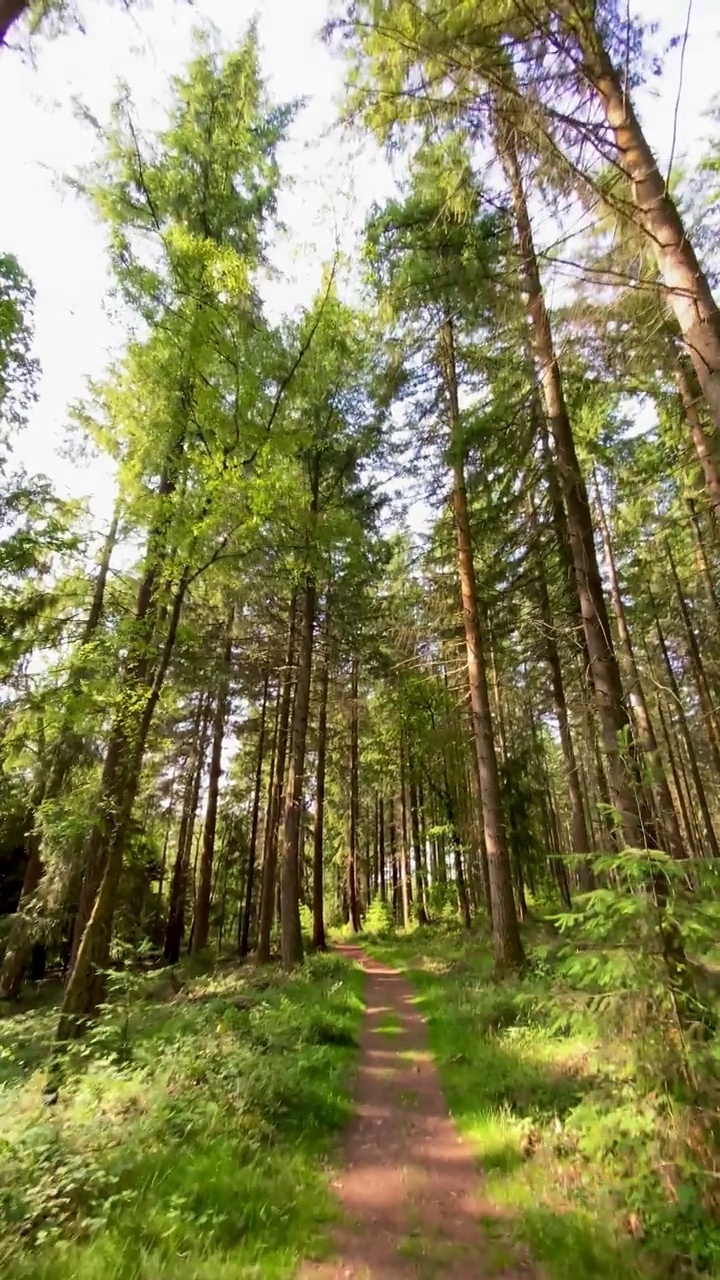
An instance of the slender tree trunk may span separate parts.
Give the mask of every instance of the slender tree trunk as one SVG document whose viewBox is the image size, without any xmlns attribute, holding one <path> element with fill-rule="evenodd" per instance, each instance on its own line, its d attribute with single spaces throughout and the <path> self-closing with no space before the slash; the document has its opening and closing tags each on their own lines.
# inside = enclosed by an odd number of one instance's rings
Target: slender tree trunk
<svg viewBox="0 0 720 1280">
<path fill-rule="evenodd" d="M 380 794 L 378 804 L 378 849 L 379 871 L 379 888 L 381 900 L 385 902 L 387 897 L 386 876 L 385 826 L 385 808 L 383 795 Z"/>
<path fill-rule="evenodd" d="M 353 656 L 351 672 L 350 725 L 350 801 L 349 824 L 349 852 L 347 873 L 348 881 L 348 903 L 349 923 L 353 932 L 358 932 L 360 925 L 357 890 L 357 832 L 359 781 L 358 702 L 358 665 L 357 658 Z"/>
<path fill-rule="evenodd" d="M 495 960 L 498 971 L 521 968 L 525 962 L 516 915 L 509 859 L 503 832 L 501 794 L 490 705 L 485 657 L 483 650 L 464 470 L 465 451 L 459 409 L 452 321 L 447 317 L 441 330 L 441 362 L 450 409 L 453 476 L 452 499 L 464 624 L 474 741 L 477 754 L 491 902 Z"/>
<path fill-rule="evenodd" d="M 277 833 L 285 781 L 285 769 L 294 678 L 297 614 L 297 593 L 293 593 L 291 602 L 287 653 L 278 728 L 275 776 L 269 807 L 269 813 L 265 831 L 263 869 L 257 959 L 259 963 L 268 963 L 270 959 L 270 943 L 275 905 L 276 872 L 277 868 Z"/>
<path fill-rule="evenodd" d="M 685 744 L 692 777 L 698 801 L 702 814 L 711 855 L 715 859 L 720 858 L 720 851 L 714 829 L 704 786 L 701 776 L 680 693 L 670 659 L 658 614 L 651 599 L 653 607 L 658 644 L 665 668 L 674 703 L 675 714 L 680 724 Z"/>
<path fill-rule="evenodd" d="M 195 905 L 191 952 L 196 955 L 206 946 L 209 932 L 212 878 L 214 858 L 222 751 L 227 713 L 233 640 L 234 607 L 229 614 L 226 630 L 226 637 L 222 657 L 222 669 L 218 688 L 213 730 L 207 802 Z"/>
<path fill-rule="evenodd" d="M 581 886 L 585 891 L 593 888 L 594 878 L 589 858 L 592 848 L 592 843 L 588 832 L 579 771 L 570 726 L 561 661 L 555 636 L 556 630 L 541 557 L 537 556 L 537 586 L 544 655 L 551 675 L 551 684 L 563 755 L 571 815 L 572 851 L 578 858 L 578 875 Z M 537 536 L 537 521 L 533 508 L 532 519 L 534 531 Z"/>
<path fill-rule="evenodd" d="M 683 859 L 686 854 L 648 706 L 636 661 L 621 592 L 610 532 L 597 479 L 595 483 L 597 507 L 605 560 L 609 579 L 612 604 L 615 614 L 621 649 L 625 659 L 628 692 L 634 709 L 640 745 L 647 758 L 656 792 L 661 827 L 657 843 L 676 859 Z"/>
<path fill-rule="evenodd" d="M 199 712 L 198 727 L 190 772 L 186 789 L 176 858 L 171 886 L 164 950 L 164 957 L 168 963 L 175 964 L 179 961 L 185 922 L 185 908 L 188 884 L 188 876 L 196 818 L 203 773 L 212 702 L 211 697 L 207 695 Z"/>
<path fill-rule="evenodd" d="M 313 861 L 313 945 L 316 950 L 327 951 L 324 917 L 324 831 L 327 742 L 327 716 L 329 681 L 329 648 L 328 621 L 326 617 L 324 641 L 319 676 L 318 742 L 316 772 L 316 802 Z"/>
<path fill-rule="evenodd" d="M 418 797 L 417 786 L 412 776 L 412 761 L 409 787 L 411 827 L 415 869 L 415 897 L 417 918 L 420 925 L 428 924 L 428 918 L 425 903 L 425 890 L 423 880 L 422 858 L 418 806 Z"/>
<path fill-rule="evenodd" d="M 668 561 L 679 607 L 685 630 L 689 652 L 707 735 L 716 772 L 720 779 L 720 731 L 717 723 L 713 696 L 685 597 L 668 541 L 666 539 L 665 545 Z"/>
<path fill-rule="evenodd" d="M 681 218 L 638 120 L 623 80 L 612 64 L 594 20 L 580 29 L 585 61 L 584 71 L 595 87 L 614 135 L 619 164 L 631 182 L 637 218 L 651 245 L 685 344 L 716 428 L 720 430 L 720 314 L 706 275 L 700 266 Z"/>
<path fill-rule="evenodd" d="M 717 592 L 716 578 L 711 567 L 707 552 L 696 504 L 692 498 L 688 498 L 687 503 L 696 549 L 698 568 L 703 581 L 708 602 L 712 615 L 712 624 L 717 637 L 720 637 L 720 598 Z"/>
<path fill-rule="evenodd" d="M 717 434 L 708 435 L 703 426 L 698 408 L 698 402 L 702 394 L 698 385 L 694 372 L 690 370 L 684 357 L 676 356 L 675 377 L 683 414 L 689 430 L 703 474 L 708 495 L 711 511 L 720 517 L 720 461 L 718 457 Z"/>
<path fill-rule="evenodd" d="M 400 888 L 402 899 L 404 928 L 409 928 L 412 902 L 408 854 L 409 850 L 407 814 L 407 796 L 404 746 L 401 741 L 400 750 L 400 784 L 401 828 L 400 863 L 399 869 L 400 875 Z"/>
<path fill-rule="evenodd" d="M 608 614 L 598 567 L 588 495 L 578 461 L 538 268 L 523 182 L 512 130 L 501 129 L 500 151 L 511 189 L 530 324 L 531 344 L 538 372 L 546 416 L 551 430 L 565 502 L 575 575 L 608 769 L 613 803 L 621 819 L 626 844 L 639 849 L 646 845 L 645 812 L 649 805 L 636 777 L 630 753 L 622 750 L 620 745 L 629 725 L 617 662 L 612 643 Z"/>
<path fill-rule="evenodd" d="M 260 722 L 257 749 L 250 839 L 248 855 L 248 865 L 244 901 L 239 917 L 238 953 L 241 958 L 248 956 L 252 915 L 258 840 L 259 819 L 262 789 L 262 777 L 265 748 L 267 706 L 269 683 L 269 671 L 266 667 L 264 675 Z"/>
<path fill-rule="evenodd" d="M 292 726 L 289 766 L 284 805 L 283 853 L 280 883 L 282 909 L 281 932 L 281 951 L 283 967 L 288 970 L 303 962 L 303 945 L 299 909 L 299 844 L 310 692 L 316 600 L 315 580 L 308 574 L 304 591 L 302 631 L 298 653 L 298 675 Z"/>
</svg>

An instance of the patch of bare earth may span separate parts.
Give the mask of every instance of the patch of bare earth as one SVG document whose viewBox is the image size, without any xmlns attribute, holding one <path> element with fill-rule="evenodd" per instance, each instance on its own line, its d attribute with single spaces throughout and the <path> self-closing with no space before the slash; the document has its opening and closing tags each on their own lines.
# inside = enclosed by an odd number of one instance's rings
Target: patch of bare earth
<svg viewBox="0 0 720 1280">
<path fill-rule="evenodd" d="M 366 1006 L 355 1091 L 355 1115 L 345 1138 L 341 1170 L 333 1186 L 343 1211 L 343 1223 L 335 1234 L 336 1253 L 329 1261 L 302 1264 L 297 1280 L 474 1280 L 485 1277 L 506 1280 L 528 1280 L 528 1269 L 518 1262 L 512 1270 L 497 1269 L 478 1218 L 489 1210 L 482 1200 L 478 1172 L 470 1148 L 461 1140 L 448 1114 L 434 1063 L 428 1049 L 425 1023 L 416 1008 L 414 992 L 399 972 L 368 958 L 360 949 L 348 946 L 340 949 L 361 964 L 366 974 Z"/>
</svg>

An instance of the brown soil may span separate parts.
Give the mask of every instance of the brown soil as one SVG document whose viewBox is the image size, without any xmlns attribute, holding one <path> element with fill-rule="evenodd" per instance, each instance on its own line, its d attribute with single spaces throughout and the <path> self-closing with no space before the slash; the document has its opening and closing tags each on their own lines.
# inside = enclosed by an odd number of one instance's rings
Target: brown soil
<svg viewBox="0 0 720 1280">
<path fill-rule="evenodd" d="M 336 1253 L 330 1262 L 303 1264 L 297 1280 L 474 1280 L 491 1276 L 496 1280 L 527 1280 L 528 1270 L 516 1261 L 512 1270 L 503 1269 L 479 1223 L 480 1213 L 493 1212 L 481 1201 L 479 1173 L 471 1151 L 457 1133 L 447 1111 L 435 1066 L 428 1050 L 425 1024 L 415 1005 L 415 993 L 399 972 L 369 958 L 358 948 L 346 946 L 339 949 L 362 965 L 366 973 L 366 1014 L 361 1035 L 359 1063 L 355 1090 L 356 1108 L 343 1148 L 342 1171 L 333 1185 L 343 1210 L 343 1226 L 335 1233 Z"/>
</svg>

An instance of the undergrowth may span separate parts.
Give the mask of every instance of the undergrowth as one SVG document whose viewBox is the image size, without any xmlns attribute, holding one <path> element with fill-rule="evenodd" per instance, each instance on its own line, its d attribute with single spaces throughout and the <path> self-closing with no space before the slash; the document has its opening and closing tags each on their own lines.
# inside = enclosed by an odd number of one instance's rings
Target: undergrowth
<svg viewBox="0 0 720 1280">
<path fill-rule="evenodd" d="M 179 992 L 163 972 L 147 979 L 124 979 L 97 1026 L 58 1071 L 47 1073 L 57 1011 L 37 1009 L 3 1018 L 0 1025 L 0 1270 L 5 1280 L 275 1280 L 292 1275 L 299 1259 L 322 1254 L 334 1208 L 323 1171 L 330 1142 L 350 1114 L 348 1091 L 361 1007 L 362 974 L 337 956 L 315 956 L 293 976 L 248 968 L 189 975 Z"/>
<path fill-rule="evenodd" d="M 708 1098 L 693 1098 L 659 1077 L 653 1086 L 644 1047 L 628 1038 L 628 1027 L 603 1018 L 604 1005 L 593 1001 L 569 979 L 573 967 L 558 945 L 539 937 L 526 976 L 497 983 L 493 978 L 490 939 L 479 933 L 442 925 L 366 940 L 367 949 L 377 958 L 405 970 L 417 990 L 417 1004 L 428 1021 L 430 1038 L 451 1113 L 478 1153 L 488 1200 L 487 1226 L 491 1249 L 513 1239 L 522 1241 L 549 1280 L 625 1280 L 640 1277 L 720 1276 L 720 1227 L 717 1216 L 720 1172 L 713 1133 L 712 1061 L 706 1050 Z"/>
</svg>

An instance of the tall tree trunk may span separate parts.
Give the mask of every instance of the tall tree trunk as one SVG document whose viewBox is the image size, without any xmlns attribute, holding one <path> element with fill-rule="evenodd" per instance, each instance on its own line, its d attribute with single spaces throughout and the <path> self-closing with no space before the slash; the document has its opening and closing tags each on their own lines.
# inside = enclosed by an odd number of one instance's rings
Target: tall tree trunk
<svg viewBox="0 0 720 1280">
<path fill-rule="evenodd" d="M 720 779 L 720 734 L 715 713 L 713 697 L 685 596 L 679 578 L 669 543 L 666 539 L 665 548 L 678 603 L 685 630 L 689 652 L 707 735 L 716 772 Z"/>
<path fill-rule="evenodd" d="M 418 805 L 418 795 L 417 786 L 412 775 L 412 761 L 410 765 L 411 773 L 409 787 L 411 827 L 415 870 L 415 900 L 417 920 L 420 925 L 427 925 L 428 919 L 425 902 L 425 889 L 423 880 L 422 857 Z"/>
<path fill-rule="evenodd" d="M 359 789 L 358 692 L 358 662 L 355 655 L 352 660 L 351 673 L 350 718 L 350 801 L 349 824 L 349 851 L 347 872 L 348 884 L 348 905 L 349 923 L 353 932 L 359 932 L 360 922 L 357 888 L 357 833 Z"/>
<path fill-rule="evenodd" d="M 244 901 L 239 914 L 239 929 L 238 948 L 239 956 L 243 958 L 248 956 L 252 915 L 259 822 L 262 787 L 262 777 L 265 748 L 267 706 L 269 683 L 269 671 L 267 667 L 264 674 L 260 722 L 257 747 L 251 827 Z"/>
<path fill-rule="evenodd" d="M 577 868 L 580 885 L 586 891 L 593 888 L 594 878 L 589 857 L 592 851 L 592 843 L 588 832 L 579 771 L 570 726 L 561 661 L 555 636 L 556 630 L 541 555 L 538 555 L 536 577 L 544 656 L 550 671 L 551 684 L 561 743 L 569 798 L 571 819 L 572 851 L 578 858 Z M 531 516 L 534 533 L 538 532 L 535 511 L 531 505 Z"/>
<path fill-rule="evenodd" d="M 185 921 L 185 909 L 191 853 L 204 765 L 212 702 L 208 694 L 203 700 L 198 712 L 197 728 L 191 765 L 185 792 L 177 852 L 171 885 L 164 949 L 164 957 L 168 963 L 175 964 L 179 961 Z"/>
<path fill-rule="evenodd" d="M 647 758 L 656 793 L 661 826 L 657 843 L 676 859 L 687 857 L 648 706 L 636 661 L 620 586 L 610 533 L 597 477 L 595 481 L 596 500 L 604 554 L 610 586 L 611 600 L 615 614 L 621 649 L 625 659 L 628 693 L 634 709 L 640 745 Z"/>
<path fill-rule="evenodd" d="M 270 959 L 270 942 L 274 915 L 277 861 L 277 835 L 285 782 L 285 771 L 294 678 L 297 619 L 297 591 L 291 598 L 287 651 L 278 729 L 275 776 L 265 833 L 257 959 L 259 963 L 268 963 Z"/>
<path fill-rule="evenodd" d="M 412 903 L 411 884 L 409 870 L 409 852 L 407 810 L 407 794 L 404 743 L 400 742 L 400 794 L 401 816 L 401 836 L 399 869 L 404 928 L 409 927 Z"/>
<path fill-rule="evenodd" d="M 378 802 L 378 858 L 379 880 L 379 888 L 381 900 L 385 902 L 387 897 L 386 874 L 385 826 L 385 809 L 384 796 L 380 794 Z"/>
<path fill-rule="evenodd" d="M 234 607 L 228 617 L 220 678 L 218 686 L 213 730 L 206 810 L 196 898 L 191 953 L 198 954 L 207 944 L 209 932 L 211 897 L 222 752 L 228 706 L 233 641 Z"/>
<path fill-rule="evenodd" d="M 450 410 L 453 481 L 452 499 L 467 656 L 474 743 L 477 754 L 490 891 L 495 959 L 498 971 L 521 968 L 525 962 L 516 915 L 509 859 L 503 832 L 501 794 L 489 697 L 485 655 L 483 650 L 465 480 L 465 450 L 460 419 L 452 320 L 447 317 L 441 329 L 441 363 Z"/>
<path fill-rule="evenodd" d="M 658 643 L 674 702 L 674 710 L 681 727 L 689 763 L 698 801 L 703 817 L 708 845 L 713 859 L 720 858 L 720 852 L 710 812 L 704 785 L 702 780 L 679 689 L 667 648 L 666 642 L 658 614 L 651 597 Z"/>
<path fill-rule="evenodd" d="M 587 489 L 579 465 L 538 267 L 525 193 L 512 127 L 499 129 L 499 150 L 509 182 L 515 215 L 523 281 L 527 299 L 532 350 L 539 378 L 546 417 L 550 425 L 565 503 L 575 575 L 609 775 L 613 804 L 619 815 L 627 845 L 641 849 L 646 843 L 645 819 L 649 800 L 642 793 L 630 753 L 620 748 L 629 726 L 618 666 L 611 639 L 609 619 L 597 561 Z"/>
<path fill-rule="evenodd" d="M 716 428 L 720 431 L 720 314 L 706 275 L 700 266 L 681 218 L 638 120 L 623 79 L 613 66 L 594 19 L 579 28 L 585 63 L 583 70 L 595 87 L 614 136 L 620 166 L 631 182 L 637 219 L 651 245 L 672 307 L 681 330 L 686 350 L 692 362 Z"/>
<path fill-rule="evenodd" d="M 676 355 L 675 378 L 683 414 L 689 430 L 704 477 L 711 510 L 716 516 L 720 518 L 720 460 L 718 456 L 718 442 L 716 434 L 708 435 L 703 426 L 698 408 L 698 404 L 701 394 L 694 372 L 690 370 L 683 355 Z"/>
<path fill-rule="evenodd" d="M 687 503 L 696 549 L 698 568 L 703 581 L 708 602 L 712 615 L 712 624 L 717 637 L 720 637 L 720 597 L 718 596 L 716 579 L 709 561 L 701 524 L 696 504 L 692 498 L 688 498 Z"/>
<path fill-rule="evenodd" d="M 324 918 L 324 830 L 327 741 L 327 716 L 329 681 L 329 651 L 328 620 L 326 616 L 324 640 L 319 675 L 318 743 L 316 769 L 316 803 L 313 854 L 313 945 L 316 950 L 327 951 Z"/>
<path fill-rule="evenodd" d="M 315 579 L 309 573 L 305 582 L 301 636 L 298 653 L 298 674 L 292 725 L 290 758 L 284 805 L 283 852 L 280 881 L 282 910 L 281 929 L 281 953 L 283 967 L 288 971 L 303 961 L 303 946 L 299 908 L 299 842 L 304 780 L 305 757 L 311 680 L 316 597 Z"/>
</svg>

